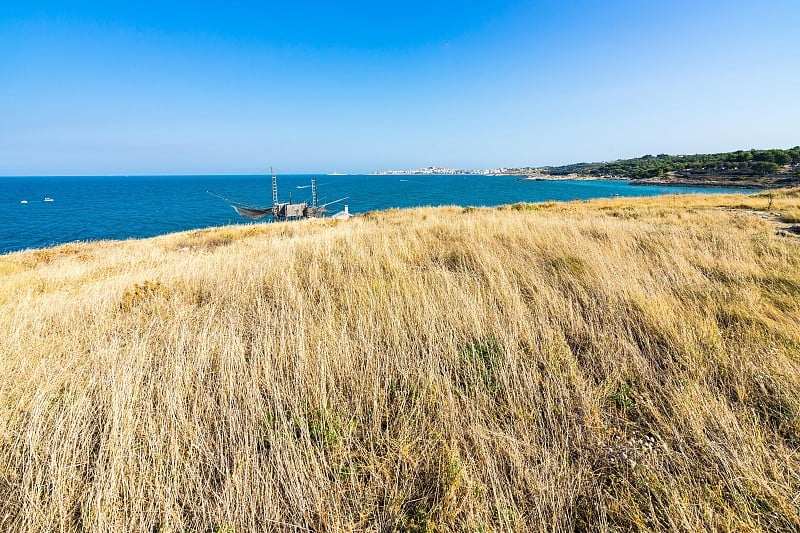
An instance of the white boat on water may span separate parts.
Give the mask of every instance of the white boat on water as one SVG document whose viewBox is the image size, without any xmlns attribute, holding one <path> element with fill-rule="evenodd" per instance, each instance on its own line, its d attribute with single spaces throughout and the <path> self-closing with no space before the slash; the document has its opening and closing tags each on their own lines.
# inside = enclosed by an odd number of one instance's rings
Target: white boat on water
<svg viewBox="0 0 800 533">
<path fill-rule="evenodd" d="M 53 202 L 54 200 L 50 197 L 45 197 L 43 201 L 46 202 Z"/>
<path fill-rule="evenodd" d="M 22 204 L 26 204 L 29 202 L 26 200 L 21 200 L 20 204 L 21 203 Z"/>
</svg>

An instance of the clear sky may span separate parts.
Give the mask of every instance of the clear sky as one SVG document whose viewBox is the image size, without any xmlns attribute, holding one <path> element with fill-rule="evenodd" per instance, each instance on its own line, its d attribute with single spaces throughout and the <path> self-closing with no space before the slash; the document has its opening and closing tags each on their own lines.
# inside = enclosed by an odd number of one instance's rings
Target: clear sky
<svg viewBox="0 0 800 533">
<path fill-rule="evenodd" d="M 279 172 L 356 172 L 423 167 L 485 168 L 607 160 L 653 153 L 694 153 L 800 145 L 800 3 L 796 0 L 731 1 L 691 0 L 627 0 L 331 2 L 223 2 L 4 0 L 0 4 L 0 175 L 71 174 L 258 173 L 273 164 Z"/>
</svg>

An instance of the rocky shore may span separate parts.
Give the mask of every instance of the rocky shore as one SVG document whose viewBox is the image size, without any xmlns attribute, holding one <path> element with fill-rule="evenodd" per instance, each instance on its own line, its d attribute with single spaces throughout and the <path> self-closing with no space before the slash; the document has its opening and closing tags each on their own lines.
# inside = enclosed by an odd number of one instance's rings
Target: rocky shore
<svg viewBox="0 0 800 533">
<path fill-rule="evenodd" d="M 800 178 L 784 174 L 781 175 L 752 177 L 734 176 L 718 176 L 708 177 L 664 176 L 629 180 L 631 185 L 641 185 L 699 187 L 713 187 L 755 189 L 770 189 L 800 186 Z"/>
</svg>

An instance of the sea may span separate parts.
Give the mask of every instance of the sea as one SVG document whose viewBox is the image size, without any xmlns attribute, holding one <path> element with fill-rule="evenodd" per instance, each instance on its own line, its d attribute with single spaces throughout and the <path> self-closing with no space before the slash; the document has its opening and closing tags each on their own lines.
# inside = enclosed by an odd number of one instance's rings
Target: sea
<svg viewBox="0 0 800 533">
<path fill-rule="evenodd" d="M 190 176 L 128 176 L 0 177 L 0 254 L 66 243 L 112 239 L 142 238 L 181 231 L 234 224 L 264 223 L 242 219 L 222 197 L 253 206 L 271 206 L 271 177 L 264 175 L 194 175 Z M 563 201 L 582 199 L 700 193 L 751 192 L 741 189 L 635 186 L 620 180 L 598 180 L 522 181 L 513 176 L 450 175 L 278 175 L 279 201 L 311 201 L 311 178 L 317 178 L 320 204 L 347 198 L 328 207 L 331 214 L 343 209 L 346 203 L 351 214 L 391 208 L 452 205 L 465 206 L 493 206 L 520 202 Z"/>
</svg>

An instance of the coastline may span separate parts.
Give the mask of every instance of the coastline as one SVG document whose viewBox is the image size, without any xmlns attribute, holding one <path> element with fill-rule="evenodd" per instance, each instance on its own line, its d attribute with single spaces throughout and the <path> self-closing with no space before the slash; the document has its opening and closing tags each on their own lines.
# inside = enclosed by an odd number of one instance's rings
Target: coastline
<svg viewBox="0 0 800 533">
<path fill-rule="evenodd" d="M 634 178 L 622 176 L 598 176 L 574 173 L 558 175 L 539 173 L 527 174 L 523 173 L 481 172 L 454 171 L 450 172 L 392 171 L 385 171 L 368 174 L 380 176 L 452 176 L 456 175 L 482 177 L 482 176 L 511 177 L 516 181 L 522 182 L 529 181 L 563 182 L 574 181 L 613 181 L 626 182 L 633 186 L 652 186 L 706 188 L 724 188 L 750 190 L 774 189 L 795 187 L 800 186 L 800 178 L 795 178 L 791 176 L 769 177 L 758 179 L 742 179 L 738 176 L 726 179 L 693 180 L 681 179 L 673 179 L 661 177 L 653 178 Z"/>
<path fill-rule="evenodd" d="M 515 181 L 626 181 L 629 185 L 636 186 L 690 187 L 709 188 L 726 188 L 750 190 L 755 190 L 789 188 L 800 186 L 800 179 L 792 178 L 762 179 L 763 180 L 749 179 L 745 180 L 739 179 L 694 180 L 659 178 L 646 178 L 634 179 L 627 177 L 594 176 L 575 174 L 553 176 L 553 175 L 538 174 L 520 177 Z"/>
<path fill-rule="evenodd" d="M 658 178 L 645 178 L 629 180 L 629 184 L 633 186 L 663 186 L 686 187 L 723 188 L 754 189 L 773 189 L 788 188 L 800 186 L 800 179 L 796 179 L 756 180 L 711 180 L 705 181 L 682 180 Z"/>
<path fill-rule="evenodd" d="M 605 176 L 595 176 L 576 174 L 559 175 L 541 174 L 521 174 L 515 181 L 630 181 L 629 178 Z"/>
</svg>

